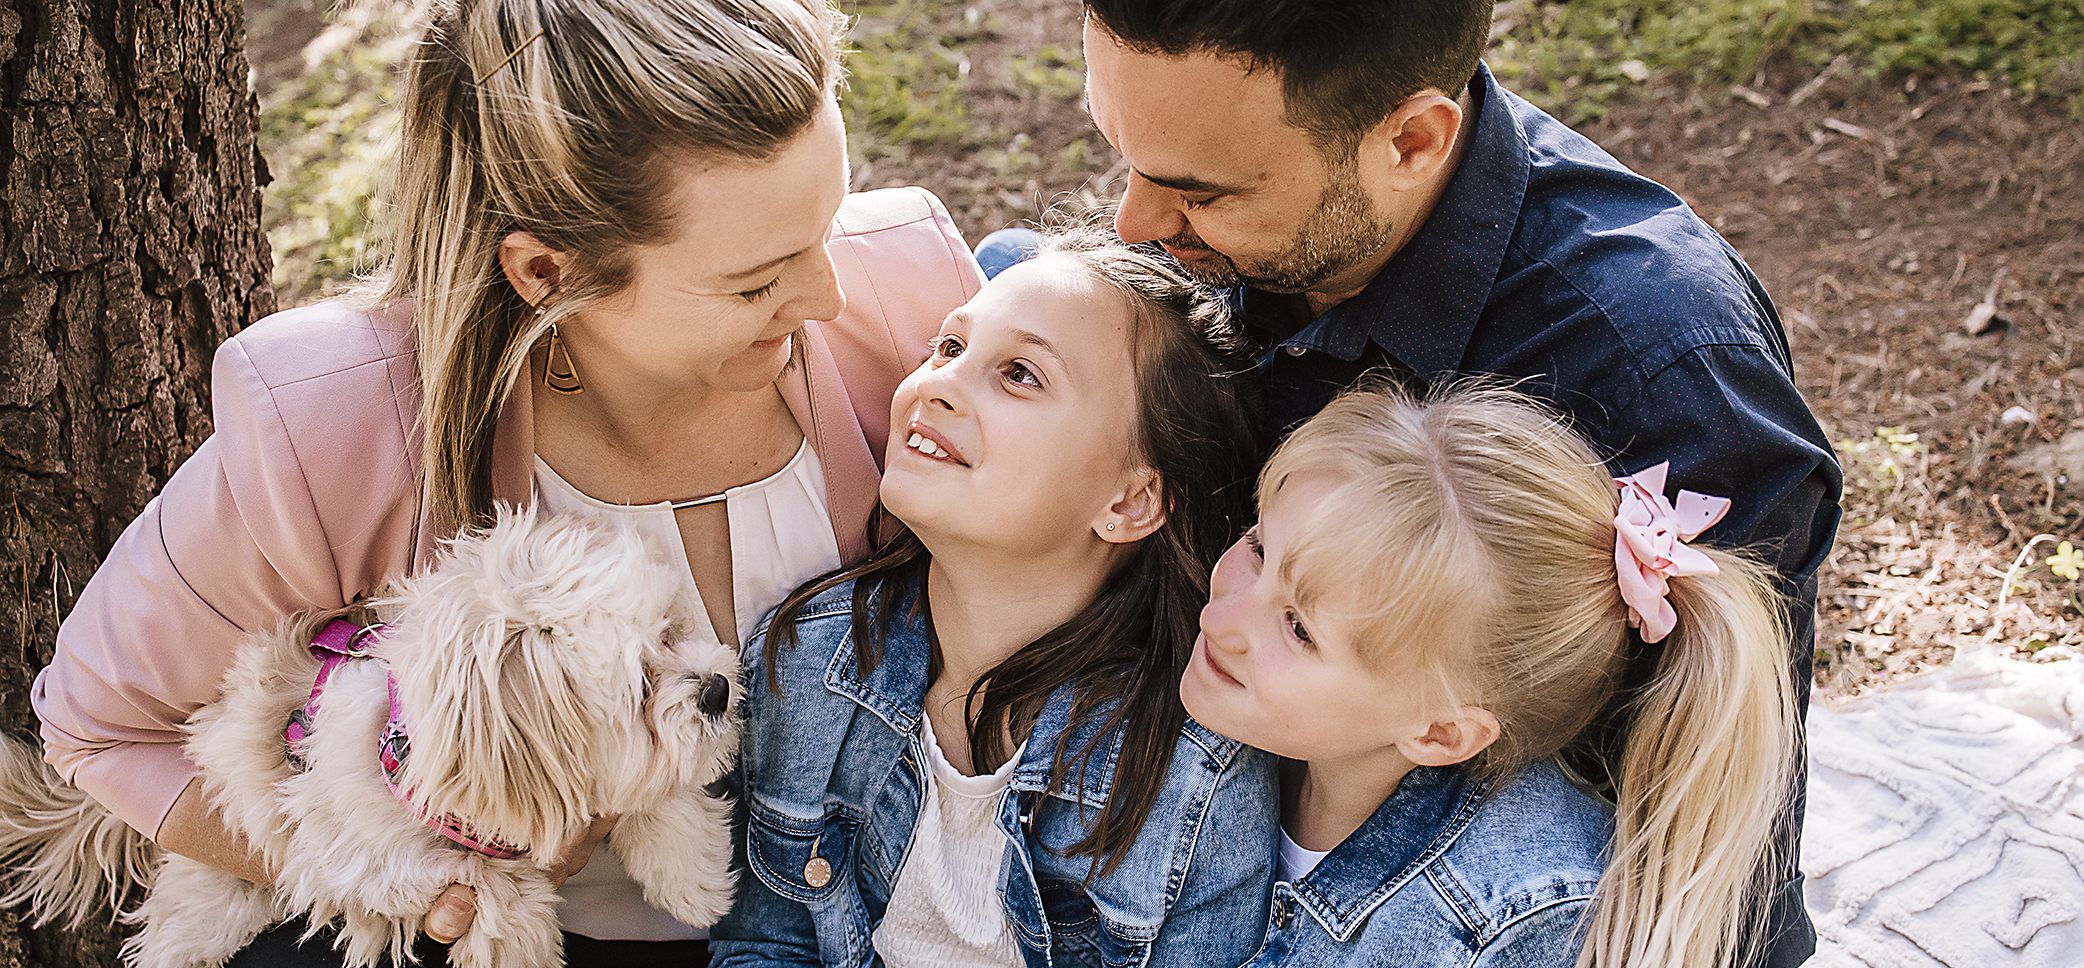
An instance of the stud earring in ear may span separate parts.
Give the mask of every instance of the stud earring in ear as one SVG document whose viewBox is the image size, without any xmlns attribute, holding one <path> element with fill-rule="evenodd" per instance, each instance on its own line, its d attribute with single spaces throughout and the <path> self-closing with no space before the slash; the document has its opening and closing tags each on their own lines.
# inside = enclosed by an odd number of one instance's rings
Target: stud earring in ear
<svg viewBox="0 0 2084 968">
<path fill-rule="evenodd" d="M 1111 532 L 1116 530 L 1116 526 L 1114 522 L 1109 522 L 1106 526 L 1107 531 Z"/>
</svg>

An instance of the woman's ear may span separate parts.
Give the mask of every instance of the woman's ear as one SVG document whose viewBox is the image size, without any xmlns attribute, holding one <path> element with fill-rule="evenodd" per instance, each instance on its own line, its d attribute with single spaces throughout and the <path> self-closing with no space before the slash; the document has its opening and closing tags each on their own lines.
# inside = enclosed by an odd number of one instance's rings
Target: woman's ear
<svg viewBox="0 0 2084 968">
<path fill-rule="evenodd" d="M 1445 766 L 1464 762 L 1474 757 L 1496 741 L 1499 735 L 1499 723 L 1488 710 L 1473 706 L 1462 706 L 1455 709 L 1455 718 L 1434 721 L 1426 733 L 1396 744 L 1407 760 L 1422 766 Z"/>
<path fill-rule="evenodd" d="M 501 242 L 498 255 L 502 270 L 510 284 L 530 305 L 539 305 L 557 289 L 566 255 L 546 245 L 532 233 L 516 231 L 507 234 Z"/>
<path fill-rule="evenodd" d="M 1157 530 L 1167 520 L 1162 483 L 1156 470 L 1143 468 L 1130 475 L 1128 487 L 1111 502 L 1093 522 L 1094 531 L 1104 541 L 1112 543 L 1129 543 L 1142 539 Z"/>
</svg>

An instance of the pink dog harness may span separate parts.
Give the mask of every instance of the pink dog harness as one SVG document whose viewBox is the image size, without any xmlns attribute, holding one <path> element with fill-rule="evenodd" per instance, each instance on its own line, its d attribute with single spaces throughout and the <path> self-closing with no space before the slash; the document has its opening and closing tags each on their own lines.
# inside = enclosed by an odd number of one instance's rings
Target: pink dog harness
<svg viewBox="0 0 2084 968">
<path fill-rule="evenodd" d="M 385 626 L 378 624 L 362 627 L 337 618 L 320 629 L 309 647 L 312 657 L 320 661 L 320 668 L 306 704 L 291 714 L 283 735 L 288 759 L 300 773 L 309 767 L 300 749 L 312 732 L 323 689 L 334 670 L 350 659 L 374 658 L 366 645 L 379 637 Z M 377 747 L 387 789 L 410 810 L 409 791 L 402 790 L 397 781 L 410 750 L 409 733 L 399 707 L 396 683 L 387 673 L 389 713 Z M 514 859 L 527 852 L 492 838 L 480 838 L 469 825 L 451 813 L 436 817 L 419 815 L 422 822 L 441 835 L 462 846 L 497 859 Z"/>
</svg>

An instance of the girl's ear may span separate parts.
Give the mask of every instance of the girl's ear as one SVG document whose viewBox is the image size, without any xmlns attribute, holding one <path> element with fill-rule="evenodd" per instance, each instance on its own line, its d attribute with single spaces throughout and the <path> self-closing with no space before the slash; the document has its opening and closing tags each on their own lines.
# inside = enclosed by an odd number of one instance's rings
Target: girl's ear
<svg viewBox="0 0 2084 968">
<path fill-rule="evenodd" d="M 1455 718 L 1433 722 L 1426 733 L 1396 744 L 1407 760 L 1422 766 L 1445 766 L 1468 761 L 1495 742 L 1499 734 L 1498 722 L 1488 710 L 1473 706 L 1462 706 L 1455 709 Z"/>
<path fill-rule="evenodd" d="M 557 289 L 565 254 L 546 245 L 532 233 L 516 231 L 508 233 L 501 242 L 498 255 L 504 275 L 517 292 L 532 305 L 538 305 Z"/>
<path fill-rule="evenodd" d="M 1101 540 L 1112 543 L 1125 544 L 1139 540 L 1156 531 L 1167 521 L 1162 483 L 1156 470 L 1141 468 L 1129 476 L 1127 488 L 1113 500 L 1093 522 L 1092 527 Z"/>
</svg>

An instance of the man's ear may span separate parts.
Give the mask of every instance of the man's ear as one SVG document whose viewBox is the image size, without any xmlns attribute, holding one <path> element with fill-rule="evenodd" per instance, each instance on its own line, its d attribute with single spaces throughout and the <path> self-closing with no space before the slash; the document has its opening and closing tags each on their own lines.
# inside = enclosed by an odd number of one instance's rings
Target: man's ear
<svg viewBox="0 0 2084 968">
<path fill-rule="evenodd" d="M 1453 99 L 1434 92 L 1418 94 L 1404 101 L 1363 138 L 1358 150 L 1358 163 L 1362 172 L 1381 173 L 1393 191 L 1406 191 L 1428 184 L 1452 158 L 1463 116 L 1462 107 Z"/>
<path fill-rule="evenodd" d="M 1093 522 L 1094 531 L 1104 541 L 1115 543 L 1129 543 L 1142 539 L 1157 530 L 1167 520 L 1162 482 L 1156 470 L 1144 468 L 1129 475 L 1127 488 L 1113 500 Z"/>
<path fill-rule="evenodd" d="M 1407 760 L 1422 766 L 1445 766 L 1468 761 L 1495 742 L 1499 735 L 1499 723 L 1488 710 L 1473 706 L 1462 706 L 1455 709 L 1453 718 L 1433 722 L 1426 733 L 1396 744 Z"/>
<path fill-rule="evenodd" d="M 557 290 L 566 256 L 563 252 L 548 247 L 532 233 L 516 231 L 509 233 L 502 239 L 498 254 L 503 273 L 516 292 L 532 305 L 539 305 Z"/>
</svg>

